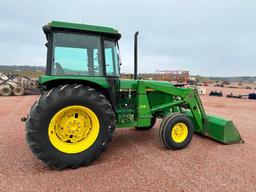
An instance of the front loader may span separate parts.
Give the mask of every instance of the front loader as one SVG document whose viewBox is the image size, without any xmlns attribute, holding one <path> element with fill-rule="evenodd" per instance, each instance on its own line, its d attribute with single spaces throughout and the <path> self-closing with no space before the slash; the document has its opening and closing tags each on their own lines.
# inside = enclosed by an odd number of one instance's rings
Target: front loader
<svg viewBox="0 0 256 192">
<path fill-rule="evenodd" d="M 26 120 L 26 136 L 27 142 L 34 155 L 48 166 L 60 170 L 67 168 L 76 168 L 83 165 L 87 165 L 99 158 L 101 153 L 106 149 L 108 142 L 112 140 L 112 134 L 116 128 L 134 127 L 139 130 L 150 130 L 154 125 L 157 118 L 163 118 L 159 130 L 160 141 L 169 149 L 182 149 L 190 143 L 194 132 L 225 144 L 238 143 L 243 141 L 232 121 L 206 114 L 197 91 L 191 88 L 178 88 L 167 82 L 162 82 L 137 79 L 137 41 L 138 31 L 135 35 L 134 80 L 119 79 L 120 63 L 118 41 L 121 36 L 119 32 L 112 28 L 54 21 L 43 27 L 47 42 L 47 57 L 46 74 L 39 78 L 40 86 L 43 92 L 39 99 L 34 103 Z"/>
</svg>

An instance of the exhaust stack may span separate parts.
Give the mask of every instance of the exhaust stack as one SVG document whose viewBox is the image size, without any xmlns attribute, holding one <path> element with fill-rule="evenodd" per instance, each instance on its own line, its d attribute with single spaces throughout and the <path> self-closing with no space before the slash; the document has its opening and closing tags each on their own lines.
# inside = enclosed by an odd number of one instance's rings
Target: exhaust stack
<svg viewBox="0 0 256 192">
<path fill-rule="evenodd" d="M 138 67 L 138 62 L 137 64 L 138 60 L 138 37 L 139 31 L 137 31 L 134 35 L 134 77 L 135 81 L 137 79 Z"/>
</svg>

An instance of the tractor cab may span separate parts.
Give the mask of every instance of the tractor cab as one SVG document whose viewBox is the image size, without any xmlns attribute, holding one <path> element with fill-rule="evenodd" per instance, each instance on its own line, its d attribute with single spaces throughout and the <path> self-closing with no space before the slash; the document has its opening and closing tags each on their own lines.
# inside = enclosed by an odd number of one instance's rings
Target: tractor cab
<svg viewBox="0 0 256 192">
<path fill-rule="evenodd" d="M 54 21 L 43 27 L 47 40 L 46 46 L 48 47 L 47 58 L 47 64 L 46 75 L 51 76 L 75 76 L 98 77 L 106 77 L 117 78 L 119 77 L 120 65 L 117 40 L 121 37 L 117 30 L 111 28 L 79 24 L 67 23 Z"/>
<path fill-rule="evenodd" d="M 48 90 L 60 84 L 72 83 L 79 83 L 94 87 L 101 89 L 105 92 L 113 106 L 115 106 L 118 99 L 119 80 L 120 70 L 120 61 L 118 45 L 118 41 L 121 36 L 118 31 L 112 28 L 81 24 L 53 21 L 47 25 L 43 26 L 43 30 L 46 36 L 47 42 L 46 44 L 47 48 L 47 57 L 46 74 L 40 77 L 39 81 L 42 88 Z"/>
</svg>

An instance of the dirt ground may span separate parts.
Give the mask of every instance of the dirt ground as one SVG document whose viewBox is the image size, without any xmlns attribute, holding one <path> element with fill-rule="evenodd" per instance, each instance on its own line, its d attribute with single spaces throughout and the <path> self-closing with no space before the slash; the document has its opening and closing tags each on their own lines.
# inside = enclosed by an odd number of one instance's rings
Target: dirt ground
<svg viewBox="0 0 256 192">
<path fill-rule="evenodd" d="M 49 169 L 33 156 L 25 143 L 24 130 L 24 124 L 19 120 L 26 115 L 32 103 L 36 100 L 37 96 L 24 96 L 20 97 L 0 97 L 0 191 L 77 191 L 187 191 L 256 191 L 256 100 L 244 100 L 204 96 L 202 96 L 203 103 L 207 112 L 213 114 L 222 116 L 233 120 L 245 141 L 245 144 L 224 145 L 195 134 L 191 143 L 187 148 L 178 151 L 166 150 L 161 144 L 158 135 L 158 131 L 159 121 L 152 130 L 143 132 L 132 129 L 120 129 L 115 132 L 113 141 L 111 142 L 107 151 L 102 154 L 101 159 L 89 166 L 73 170 L 58 171 Z"/>
</svg>

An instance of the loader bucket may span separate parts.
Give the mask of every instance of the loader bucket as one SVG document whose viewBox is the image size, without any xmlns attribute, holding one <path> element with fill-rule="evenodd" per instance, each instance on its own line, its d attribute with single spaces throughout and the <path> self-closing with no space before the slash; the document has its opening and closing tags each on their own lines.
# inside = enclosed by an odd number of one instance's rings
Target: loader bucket
<svg viewBox="0 0 256 192">
<path fill-rule="evenodd" d="M 242 143 L 244 142 L 239 133 L 237 129 L 231 120 L 229 120 L 219 117 L 211 115 L 207 115 L 207 117 L 204 122 L 204 127 L 202 131 L 199 131 L 201 130 L 195 128 L 195 132 L 197 133 L 208 137 L 219 142 L 226 144 Z M 195 123 L 192 113 L 186 113 L 191 119 Z"/>
<path fill-rule="evenodd" d="M 223 143 L 225 144 L 242 143 L 243 141 L 237 129 L 231 120 L 227 120 L 220 117 L 209 115 L 207 115 L 207 119 L 205 121 L 204 129 L 202 134 L 213 139 Z"/>
</svg>

